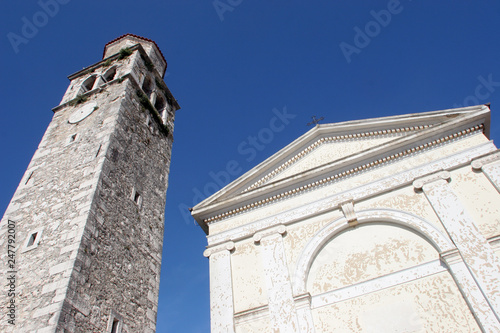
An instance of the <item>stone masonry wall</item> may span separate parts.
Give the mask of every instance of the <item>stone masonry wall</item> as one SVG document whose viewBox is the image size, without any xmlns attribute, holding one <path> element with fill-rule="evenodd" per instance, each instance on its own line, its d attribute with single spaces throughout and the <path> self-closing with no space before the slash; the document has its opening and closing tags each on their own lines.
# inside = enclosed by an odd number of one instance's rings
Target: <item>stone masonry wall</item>
<svg viewBox="0 0 500 333">
<path fill-rule="evenodd" d="M 154 332 L 156 319 L 162 246 L 165 202 L 171 151 L 174 111 L 169 107 L 167 126 L 170 134 L 161 130 L 156 117 L 140 103 L 137 92 L 140 88 L 140 80 L 150 75 L 138 48 L 126 59 L 113 59 L 112 65 L 118 67 L 115 79 L 86 94 L 87 98 L 79 104 L 67 103 L 72 98 L 64 97 L 53 118 L 0 224 L 0 254 L 2 263 L 7 262 L 7 220 L 16 221 L 16 326 L 8 324 L 4 307 L 10 301 L 5 293 L 0 294 L 1 317 L 0 332 L 108 332 L 112 317 L 120 319 L 121 332 Z M 93 112 L 79 123 L 69 123 L 70 116 L 87 105 L 93 105 Z M 40 244 L 23 253 L 23 244 L 35 230 L 40 237 Z M 66 94 L 71 96 L 88 74 L 84 72 L 73 78 Z M 98 65 L 91 72 L 105 71 L 108 65 Z M 134 201 L 134 192 L 140 193 L 139 204 Z M 6 272 L 2 269 L 0 278 L 6 280 Z"/>
<path fill-rule="evenodd" d="M 17 274 L 17 291 L 16 300 L 19 307 L 16 314 L 18 319 L 15 327 L 7 326 L 5 320 L 1 321 L 0 331 L 27 331 L 54 326 L 57 322 L 69 279 L 77 254 L 81 237 L 86 223 L 95 186 L 103 162 L 108 138 L 113 130 L 113 119 L 116 115 L 116 102 L 108 103 L 101 103 L 100 99 L 119 98 L 119 87 L 115 86 L 89 98 L 88 103 L 97 102 L 99 109 L 86 119 L 77 124 L 68 124 L 70 112 L 83 105 L 73 107 L 69 106 L 55 114 L 7 210 L 1 224 L 2 259 L 6 253 L 5 234 L 7 219 L 16 221 L 16 239 L 18 248 L 16 252 Z M 22 254 L 22 246 L 31 231 L 43 228 L 39 246 Z M 76 134 L 74 141 L 70 138 Z"/>
<path fill-rule="evenodd" d="M 165 197 L 170 159 L 171 137 L 167 137 L 156 128 L 158 124 L 151 130 L 146 124 L 149 111 L 142 109 L 136 96 L 136 87 L 130 80 L 121 103 L 120 118 L 111 139 L 93 204 L 79 255 L 81 259 L 80 267 L 76 267 L 61 320 L 61 326 L 76 332 L 105 331 L 112 310 L 123 318 L 123 332 L 154 332 L 155 328 L 160 274 L 163 233 Z M 142 203 L 138 204 L 131 198 L 134 190 L 140 194 Z"/>
</svg>

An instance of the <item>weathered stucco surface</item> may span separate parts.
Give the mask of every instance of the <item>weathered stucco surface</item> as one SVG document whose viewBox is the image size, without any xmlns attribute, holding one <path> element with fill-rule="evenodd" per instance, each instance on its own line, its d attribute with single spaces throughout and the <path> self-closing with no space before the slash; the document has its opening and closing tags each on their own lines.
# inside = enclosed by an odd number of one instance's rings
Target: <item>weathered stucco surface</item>
<svg viewBox="0 0 500 333">
<path fill-rule="evenodd" d="M 414 332 L 481 332 L 453 280 L 446 271 L 413 282 L 400 285 L 339 303 L 313 310 L 316 332 Z"/>
<path fill-rule="evenodd" d="M 439 258 L 438 252 L 426 241 L 411 231 L 395 226 L 374 223 L 349 229 L 333 238 L 317 255 L 309 271 L 307 289 L 313 296 L 319 294 L 363 281 L 373 279 L 383 275 L 415 266 Z"/>
<path fill-rule="evenodd" d="M 234 273 L 233 276 L 234 304 L 236 313 L 261 306 L 267 305 L 267 289 L 263 287 L 265 283 L 262 276 L 263 268 L 260 258 L 260 248 L 256 247 L 252 239 L 250 239 L 244 242 L 240 242 L 238 247 L 231 256 L 231 269 Z"/>
<path fill-rule="evenodd" d="M 412 187 L 405 187 L 400 189 L 386 193 L 380 195 L 358 203 L 356 204 L 356 208 L 358 211 L 370 209 L 380 209 L 385 208 L 394 209 L 407 212 L 413 214 L 422 218 L 430 223 L 441 231 L 445 233 L 445 230 L 431 206 L 428 202 L 425 197 L 416 193 Z"/>
<path fill-rule="evenodd" d="M 496 189 L 483 173 L 475 172 L 471 172 L 471 167 L 468 166 L 455 170 L 451 174 L 452 180 L 449 184 L 475 222 L 484 237 L 489 238 L 500 234 L 500 197 Z"/>
</svg>

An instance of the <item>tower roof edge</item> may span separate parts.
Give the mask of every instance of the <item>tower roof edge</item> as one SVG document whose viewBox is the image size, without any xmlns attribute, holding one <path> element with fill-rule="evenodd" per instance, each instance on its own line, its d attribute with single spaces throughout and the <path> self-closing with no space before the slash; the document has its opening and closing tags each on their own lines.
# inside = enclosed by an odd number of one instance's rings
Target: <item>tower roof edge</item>
<svg viewBox="0 0 500 333">
<path fill-rule="evenodd" d="M 146 42 L 148 43 L 141 43 L 150 57 L 159 58 L 159 63 L 164 62 L 159 66 L 164 67 L 159 71 L 163 75 L 167 67 L 167 62 L 161 50 L 158 46 L 155 41 L 144 37 L 129 33 L 127 33 L 116 38 L 112 40 L 105 44 L 103 52 L 103 59 L 119 51 L 115 44 L 124 39 L 128 39 L 137 42 L 135 43 Z M 157 51 L 157 55 L 153 56 L 147 49 L 152 47 L 146 44 L 153 45 L 155 50 Z M 129 42 L 125 42 L 123 46 L 118 48 L 131 46 L 130 41 Z"/>
</svg>

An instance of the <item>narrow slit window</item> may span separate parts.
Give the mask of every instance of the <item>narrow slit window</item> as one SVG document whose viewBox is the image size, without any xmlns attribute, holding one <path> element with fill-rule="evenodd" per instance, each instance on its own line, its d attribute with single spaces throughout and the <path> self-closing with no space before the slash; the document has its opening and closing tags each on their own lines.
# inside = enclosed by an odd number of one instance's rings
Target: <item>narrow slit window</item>
<svg viewBox="0 0 500 333">
<path fill-rule="evenodd" d="M 37 228 L 39 229 L 32 230 L 29 232 L 27 237 L 25 240 L 21 249 L 21 253 L 37 248 L 39 244 L 42 237 L 42 234 L 43 228 Z"/>
<path fill-rule="evenodd" d="M 135 187 L 132 190 L 131 196 L 131 200 L 133 200 L 136 205 L 140 207 L 142 203 L 142 198 L 141 194 L 137 191 Z"/>
<path fill-rule="evenodd" d="M 116 318 L 114 318 L 112 323 L 111 332 L 112 333 L 118 333 L 119 320 Z"/>
<path fill-rule="evenodd" d="M 27 245 L 29 247 L 33 246 L 36 240 L 37 236 L 38 233 L 36 232 L 34 233 L 32 233 L 29 237 Z"/>
<path fill-rule="evenodd" d="M 134 199 L 133 199 L 136 204 L 139 204 L 141 199 L 141 197 L 139 193 L 137 192 L 135 192 L 134 197 Z"/>
<path fill-rule="evenodd" d="M 32 171 L 27 179 L 26 178 L 25 185 L 27 185 L 32 178 L 32 177 L 34 173 L 34 171 Z"/>
<path fill-rule="evenodd" d="M 123 321 L 123 317 L 113 310 L 111 310 L 111 313 L 109 318 L 107 327 L 106 332 L 109 333 L 121 333 L 122 331 Z"/>
<path fill-rule="evenodd" d="M 97 150 L 95 157 L 97 157 L 99 154 L 101 150 L 102 144 L 100 144 Z"/>
</svg>

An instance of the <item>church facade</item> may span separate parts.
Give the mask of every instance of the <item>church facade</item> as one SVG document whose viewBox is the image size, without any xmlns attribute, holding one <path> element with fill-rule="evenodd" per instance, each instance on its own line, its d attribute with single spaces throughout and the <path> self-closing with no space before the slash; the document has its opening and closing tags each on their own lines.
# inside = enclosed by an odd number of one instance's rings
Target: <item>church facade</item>
<svg viewBox="0 0 500 333">
<path fill-rule="evenodd" d="M 164 224 L 164 213 L 172 144 L 175 113 L 180 107 L 163 81 L 167 64 L 155 41 L 128 34 L 106 44 L 102 60 L 69 76 L 70 84 L 59 105 L 53 109 L 54 115 L 0 223 L 0 253 L 2 265 L 0 276 L 10 290 L 0 294 L 1 313 L 0 332 L 109 332 L 155 332 L 156 323 Z"/>
<path fill-rule="evenodd" d="M 210 259 L 211 332 L 451 332 L 500 332 L 500 153 L 489 138 L 490 118 L 489 104 L 470 107 L 390 117 L 318 125 L 277 153 L 193 208 L 192 214 L 207 234 L 208 245 L 204 255 Z"/>
</svg>

